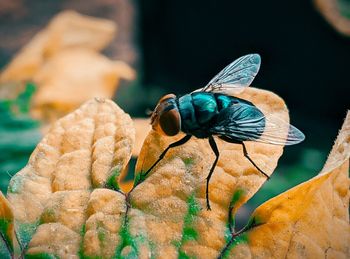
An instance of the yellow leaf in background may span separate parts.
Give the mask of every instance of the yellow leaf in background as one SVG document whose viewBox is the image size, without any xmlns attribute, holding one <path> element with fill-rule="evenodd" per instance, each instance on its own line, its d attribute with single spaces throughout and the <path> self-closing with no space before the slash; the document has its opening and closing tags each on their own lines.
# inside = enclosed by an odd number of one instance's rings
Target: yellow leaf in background
<svg viewBox="0 0 350 259">
<path fill-rule="evenodd" d="M 47 27 L 47 30 L 50 35 L 45 46 L 44 54 L 49 56 L 56 53 L 61 50 L 68 48 L 77 48 L 75 47 L 90 49 L 98 52 L 105 48 L 112 40 L 115 36 L 117 30 L 117 26 L 115 22 L 110 20 L 83 15 L 71 10 L 67 10 L 58 14 L 52 19 Z"/>
<path fill-rule="evenodd" d="M 316 8 L 325 19 L 337 32 L 349 37 L 350 35 L 350 19 L 348 14 L 349 10 L 349 6 L 348 1 L 336 0 L 314 0 L 312 1 Z"/>
<path fill-rule="evenodd" d="M 347 117 L 326 163 L 320 174 L 308 181 L 301 184 L 266 202 L 256 209 L 251 218 L 260 225 L 253 228 L 245 234 L 246 243 L 235 246 L 230 252 L 231 257 L 240 258 L 350 258 L 349 196 L 350 198 L 349 185 L 350 127 L 350 111 Z M 236 237 L 236 241 L 243 237 Z"/>
<path fill-rule="evenodd" d="M 64 51 L 60 51 L 57 55 L 52 56 L 41 68 L 34 77 L 33 81 L 39 86 L 33 101 L 33 107 L 36 117 L 43 118 L 53 121 L 58 118 L 79 107 L 85 101 L 95 97 L 110 98 L 113 96 L 120 79 L 120 63 L 115 63 L 104 56 L 98 53 L 88 49 L 78 48 L 80 49 L 69 49 Z"/>
<path fill-rule="evenodd" d="M 15 98 L 23 87 L 17 87 L 28 81 L 32 82 L 38 87 L 34 95 L 31 115 L 37 119 L 51 123 L 71 111 L 78 108 L 82 103 L 94 97 L 111 98 L 113 97 L 121 79 L 135 80 L 135 71 L 125 62 L 111 60 L 99 52 L 109 44 L 115 35 L 117 25 L 113 21 L 82 15 L 72 11 L 64 11 L 55 16 L 49 23 L 46 28 L 39 32 L 13 59 L 0 74 L 0 98 Z"/>
<path fill-rule="evenodd" d="M 16 56 L 0 75 L 0 82 L 22 81 L 31 80 L 36 73 L 48 58 L 61 50 L 74 47 L 75 48 L 79 47 L 93 50 L 97 52 L 106 47 L 111 41 L 115 35 L 117 25 L 113 22 L 105 19 L 91 17 L 79 14 L 73 11 L 65 11 L 55 16 L 46 28 L 39 32 L 34 37 Z"/>
</svg>

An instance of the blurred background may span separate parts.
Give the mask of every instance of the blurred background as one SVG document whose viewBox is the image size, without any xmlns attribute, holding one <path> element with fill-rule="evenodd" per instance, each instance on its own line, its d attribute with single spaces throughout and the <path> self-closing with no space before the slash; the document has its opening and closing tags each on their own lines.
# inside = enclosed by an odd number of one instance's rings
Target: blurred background
<svg viewBox="0 0 350 259">
<path fill-rule="evenodd" d="M 350 12 L 350 0 L 280 1 L 164 1 L 160 0 L 136 1 L 121 0 L 59 1 L 0 0 L 0 90 L 0 189 L 5 192 L 10 177 L 26 164 L 29 156 L 49 123 L 78 106 L 89 96 L 99 95 L 115 99 L 120 106 L 134 117 L 147 118 L 147 111 L 152 110 L 160 97 L 169 92 L 184 94 L 203 86 L 226 65 L 240 56 L 250 53 L 259 53 L 262 58 L 262 67 L 252 86 L 274 91 L 284 99 L 290 111 L 291 122 L 305 133 L 306 139 L 303 143 L 287 148 L 274 175 L 253 198 L 241 213 L 243 219 L 256 206 L 271 197 L 317 174 L 323 165 L 349 108 Z M 86 81 L 76 82 L 76 73 L 85 77 L 85 73 L 90 76 Z M 82 89 L 90 84 L 92 90 L 81 97 Z M 66 12 L 62 15 L 56 16 L 64 10 L 73 10 L 77 12 Z M 64 72 L 61 64 L 71 65 Z M 69 68 L 75 68 L 81 72 L 70 72 Z M 67 82 L 74 82 L 71 87 L 67 87 Z M 69 52 L 71 48 L 83 50 Z M 96 20 L 85 15 L 101 18 Z M 131 173 L 126 179 L 133 179 Z"/>
</svg>

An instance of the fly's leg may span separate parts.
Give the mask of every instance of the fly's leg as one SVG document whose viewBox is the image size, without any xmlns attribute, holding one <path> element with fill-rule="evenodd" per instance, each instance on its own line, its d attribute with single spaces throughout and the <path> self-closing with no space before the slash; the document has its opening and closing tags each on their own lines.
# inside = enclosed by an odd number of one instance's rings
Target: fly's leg
<svg viewBox="0 0 350 259">
<path fill-rule="evenodd" d="M 244 142 L 235 140 L 227 137 L 225 136 L 220 136 L 219 138 L 227 142 L 237 144 L 241 144 L 243 148 L 243 153 L 246 158 L 252 163 L 254 167 L 268 179 L 270 179 L 270 176 L 268 175 L 258 167 L 255 163 L 249 156 L 245 145 Z"/>
<path fill-rule="evenodd" d="M 244 156 L 252 163 L 257 170 L 265 176 L 268 178 L 266 179 L 270 179 L 270 176 L 268 175 L 257 166 L 254 162 L 249 156 L 245 145 L 244 142 L 241 142 L 243 149 Z"/>
<path fill-rule="evenodd" d="M 169 145 L 161 154 L 156 162 L 142 175 L 143 177 L 147 176 L 150 171 L 162 160 L 168 151 L 170 149 L 184 144 L 193 136 L 189 135 L 186 135 L 186 136 L 179 140 Z"/>
<path fill-rule="evenodd" d="M 209 199 L 209 182 L 215 168 L 220 155 L 215 141 L 213 137 L 211 136 L 209 136 L 209 143 L 213 151 L 216 156 L 216 157 L 208 175 L 206 179 L 206 196 L 207 210 L 211 210 Z"/>
</svg>

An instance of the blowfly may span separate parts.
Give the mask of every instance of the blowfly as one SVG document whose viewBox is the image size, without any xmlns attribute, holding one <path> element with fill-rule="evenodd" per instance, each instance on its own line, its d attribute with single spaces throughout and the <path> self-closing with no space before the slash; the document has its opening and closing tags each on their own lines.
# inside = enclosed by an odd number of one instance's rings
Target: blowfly
<svg viewBox="0 0 350 259">
<path fill-rule="evenodd" d="M 151 119 L 152 128 L 162 135 L 173 136 L 177 134 L 181 131 L 186 134 L 183 138 L 169 145 L 162 153 L 157 160 L 142 176 L 146 176 L 161 160 L 166 154 L 169 149 L 182 145 L 189 141 L 193 136 L 201 139 L 208 139 L 211 148 L 216 157 L 213 163 L 206 179 L 206 201 L 207 209 L 210 210 L 209 193 L 209 183 L 220 154 L 216 143 L 214 137 L 215 136 L 227 142 L 242 145 L 244 155 L 260 173 L 269 178 L 269 176 L 262 170 L 258 166 L 250 157 L 245 146 L 245 141 L 254 141 L 277 145 L 291 145 L 296 144 L 304 140 L 304 134 L 293 126 L 279 118 L 271 117 L 259 110 L 252 102 L 233 96 L 240 93 L 249 86 L 260 69 L 261 59 L 258 54 L 250 54 L 241 57 L 231 63 L 215 76 L 206 86 L 191 93 L 178 97 L 173 94 L 168 94 L 161 98 L 152 114 Z M 289 132 L 285 131 L 289 128 Z"/>
</svg>

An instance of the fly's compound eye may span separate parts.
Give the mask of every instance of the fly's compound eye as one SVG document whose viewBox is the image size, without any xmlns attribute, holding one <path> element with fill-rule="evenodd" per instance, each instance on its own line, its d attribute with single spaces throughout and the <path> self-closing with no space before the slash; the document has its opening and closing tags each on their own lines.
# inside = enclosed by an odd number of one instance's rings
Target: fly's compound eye
<svg viewBox="0 0 350 259">
<path fill-rule="evenodd" d="M 159 120 L 159 124 L 162 130 L 165 134 L 169 136 L 173 136 L 179 133 L 181 129 L 181 120 L 179 112 L 177 109 L 171 109 L 171 110 L 164 112 L 160 115 Z"/>
</svg>

